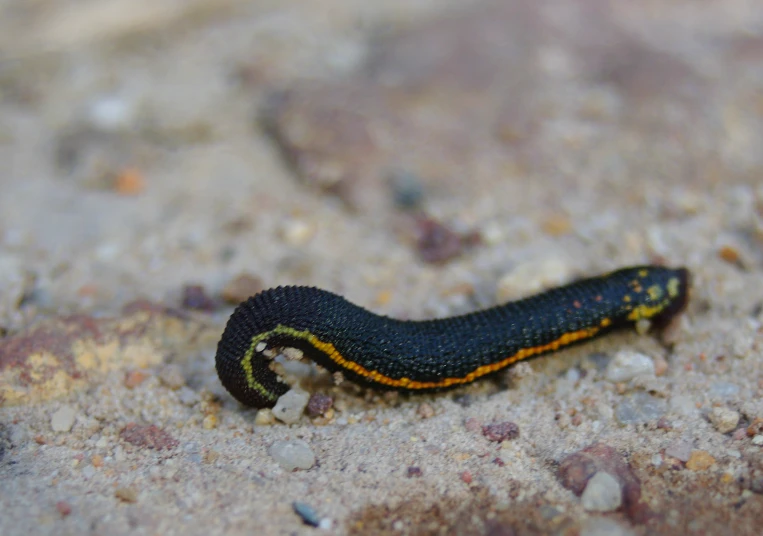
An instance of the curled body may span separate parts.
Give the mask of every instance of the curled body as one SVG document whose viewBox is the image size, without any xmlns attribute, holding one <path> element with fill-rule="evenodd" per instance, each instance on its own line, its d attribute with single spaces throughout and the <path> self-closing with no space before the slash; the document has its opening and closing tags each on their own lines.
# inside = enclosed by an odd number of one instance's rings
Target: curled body
<svg viewBox="0 0 763 536">
<path fill-rule="evenodd" d="M 339 372 L 348 380 L 382 388 L 412 391 L 438 390 L 465 384 L 499 371 L 516 362 L 550 352 L 602 335 L 615 329 L 646 323 L 652 326 L 663 326 L 685 308 L 689 291 L 689 272 L 684 268 L 675 269 L 658 266 L 637 266 L 578 281 L 520 300 L 463 315 L 434 320 L 404 321 L 375 314 L 331 292 L 311 287 L 289 286 L 266 290 L 240 304 L 229 319 L 217 349 L 216 367 L 221 382 L 235 398 L 244 404 L 256 407 L 271 407 L 290 387 L 272 370 L 273 357 L 281 348 L 296 348 L 305 357 L 331 372 Z"/>
</svg>

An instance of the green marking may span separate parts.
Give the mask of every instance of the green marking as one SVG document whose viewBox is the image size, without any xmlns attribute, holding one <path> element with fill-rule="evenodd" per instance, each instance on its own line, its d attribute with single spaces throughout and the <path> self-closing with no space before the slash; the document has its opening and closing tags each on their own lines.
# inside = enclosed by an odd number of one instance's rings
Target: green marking
<svg viewBox="0 0 763 536">
<path fill-rule="evenodd" d="M 671 298 L 675 298 L 679 295 L 680 287 L 680 280 L 675 277 L 669 279 L 667 286 L 668 293 Z"/>
<path fill-rule="evenodd" d="M 301 331 L 279 324 L 276 328 L 268 332 L 264 332 L 254 336 L 249 347 L 241 361 L 241 365 L 244 371 L 246 380 L 249 387 L 257 391 L 269 400 L 277 400 L 278 396 L 269 391 L 255 379 L 253 371 L 252 361 L 255 351 L 257 345 L 274 335 L 288 335 L 299 339 L 310 340 L 313 335 L 307 330 Z"/>
</svg>

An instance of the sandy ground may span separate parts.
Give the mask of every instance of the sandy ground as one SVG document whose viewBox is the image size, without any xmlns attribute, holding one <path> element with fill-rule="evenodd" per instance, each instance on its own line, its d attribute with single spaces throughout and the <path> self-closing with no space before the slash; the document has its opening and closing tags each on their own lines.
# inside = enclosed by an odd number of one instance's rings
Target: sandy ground
<svg viewBox="0 0 763 536">
<path fill-rule="evenodd" d="M 34 2 L 0 0 L 0 534 L 722 534 L 760 534 L 763 502 L 763 11 L 755 1 L 522 2 L 354 1 L 287 2 L 242 0 Z M 248 273 L 256 285 L 309 284 L 332 290 L 380 313 L 406 318 L 429 318 L 465 312 L 621 266 L 647 262 L 689 266 L 695 278 L 687 314 L 660 337 L 622 333 L 520 365 L 491 381 L 432 396 L 389 396 L 345 386 L 320 388 L 335 402 L 329 414 L 286 425 L 241 406 L 221 387 L 214 371 L 214 347 L 237 296 L 228 286 L 235 277 Z M 309 469 L 287 470 L 277 460 L 278 441 L 303 441 L 316 460 Z M 519 427 L 519 436 L 499 442 L 485 425 L 510 422 Z M 311 507 L 321 527 L 308 527 L 293 509 L 295 500 Z"/>
</svg>

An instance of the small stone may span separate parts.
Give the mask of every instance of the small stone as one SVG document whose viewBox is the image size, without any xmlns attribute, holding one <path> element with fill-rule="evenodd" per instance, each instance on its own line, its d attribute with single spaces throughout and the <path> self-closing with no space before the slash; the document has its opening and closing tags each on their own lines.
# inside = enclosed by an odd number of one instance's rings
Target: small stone
<svg viewBox="0 0 763 536">
<path fill-rule="evenodd" d="M 178 441 L 176 440 L 165 431 L 154 425 L 138 425 L 135 423 L 128 423 L 120 432 L 120 438 L 125 441 L 138 447 L 161 450 L 166 449 L 173 449 L 178 445 Z"/>
<path fill-rule="evenodd" d="M 218 417 L 214 414 L 207 414 L 202 421 L 202 425 L 205 430 L 210 430 L 216 428 L 218 424 Z"/>
<path fill-rule="evenodd" d="M 636 532 L 630 528 L 619 523 L 616 520 L 605 517 L 592 517 L 585 520 L 580 530 L 580 536 L 635 536 Z"/>
<path fill-rule="evenodd" d="M 68 502 L 64 501 L 58 501 L 55 506 L 57 510 L 62 517 L 65 517 L 71 514 L 72 510 L 71 506 Z"/>
<path fill-rule="evenodd" d="M 141 370 L 133 370 L 127 372 L 125 376 L 124 385 L 129 389 L 133 389 L 143 383 L 148 376 L 148 374 Z"/>
<path fill-rule="evenodd" d="M 473 478 L 471 472 L 467 471 L 463 471 L 460 475 L 461 480 L 466 484 L 471 484 L 473 480 Z"/>
<path fill-rule="evenodd" d="M 288 245 L 296 247 L 305 245 L 313 236 L 315 233 L 315 228 L 304 220 L 295 219 L 285 223 L 281 230 L 281 235 L 283 239 Z"/>
<path fill-rule="evenodd" d="M 161 369 L 159 373 L 159 378 L 162 383 L 163 384 L 173 390 L 179 389 L 185 385 L 186 381 L 180 366 L 176 364 L 168 364 Z"/>
<path fill-rule="evenodd" d="M 758 446 L 763 446 L 763 435 L 755 435 L 752 439 L 752 444 Z"/>
<path fill-rule="evenodd" d="M 133 503 L 137 502 L 138 496 L 138 491 L 131 487 L 120 487 L 115 490 L 115 497 L 125 502 L 129 503 Z"/>
<path fill-rule="evenodd" d="M 614 357 L 607 366 L 606 373 L 606 378 L 612 382 L 627 382 L 638 376 L 655 376 L 655 366 L 653 361 L 649 356 L 636 352 L 628 350 L 623 350 L 616 353 Z"/>
<path fill-rule="evenodd" d="M 417 478 L 423 476 L 423 472 L 420 467 L 414 466 L 409 466 L 407 469 L 406 473 L 408 478 Z"/>
<path fill-rule="evenodd" d="M 434 408 L 430 404 L 426 403 L 423 403 L 418 406 L 417 411 L 418 416 L 423 419 L 427 419 L 433 417 L 435 414 Z"/>
<path fill-rule="evenodd" d="M 271 425 L 275 423 L 275 418 L 272 412 L 269 408 L 265 408 L 257 411 L 257 414 L 255 415 L 254 424 L 258 426 Z"/>
<path fill-rule="evenodd" d="M 519 437 L 519 427 L 515 423 L 506 421 L 508 422 L 493 423 L 483 426 L 482 431 L 483 435 L 490 441 L 501 442 Z"/>
<path fill-rule="evenodd" d="M 212 312 L 215 308 L 215 303 L 213 299 L 207 295 L 206 291 L 203 285 L 184 285 L 182 289 L 182 307 L 186 309 L 196 310 L 206 312 Z"/>
<path fill-rule="evenodd" d="M 676 459 L 685 463 L 690 459 L 693 449 L 691 442 L 684 440 L 677 440 L 670 444 L 665 450 L 665 455 Z"/>
<path fill-rule="evenodd" d="M 700 471 L 705 470 L 713 466 L 717 461 L 708 452 L 701 450 L 694 450 L 686 464 L 686 468 L 692 471 Z"/>
<path fill-rule="evenodd" d="M 270 456 L 286 471 L 294 471 L 300 469 L 306 470 L 311 468 L 316 462 L 315 456 L 309 445 L 305 442 L 301 440 L 285 440 L 273 443 L 269 449 Z"/>
<path fill-rule="evenodd" d="M 666 412 L 666 402 L 662 399 L 653 396 L 647 393 L 639 391 L 625 398 L 617 407 L 615 413 L 616 419 L 622 424 L 640 424 L 658 420 Z"/>
<path fill-rule="evenodd" d="M 718 431 L 723 434 L 729 433 L 735 430 L 740 420 L 740 413 L 724 407 L 714 407 L 709 415 L 709 419 Z"/>
<path fill-rule="evenodd" d="M 467 418 L 464 424 L 465 429 L 470 432 L 476 432 L 481 430 L 482 426 L 480 420 L 474 417 L 469 417 L 471 418 Z"/>
<path fill-rule="evenodd" d="M 393 195 L 393 200 L 396 206 L 401 209 L 408 210 L 418 208 L 421 204 L 424 198 L 424 189 L 421 179 L 415 174 L 411 172 L 402 170 L 391 173 L 389 180 Z"/>
<path fill-rule="evenodd" d="M 275 418 L 287 424 L 292 424 L 298 422 L 308 403 L 309 399 L 309 394 L 303 390 L 292 388 L 279 398 L 275 405 L 272 409 L 272 413 Z"/>
<path fill-rule="evenodd" d="M 191 389 L 186 386 L 182 386 L 178 391 L 178 395 L 179 401 L 183 404 L 187 406 L 192 406 L 199 402 L 200 398 L 199 394 L 195 391 Z"/>
<path fill-rule="evenodd" d="M 603 512 L 610 512 L 618 509 L 622 504 L 622 491 L 618 482 L 613 476 L 606 472 L 599 471 L 589 480 L 581 497 L 581 502 L 584 509 L 588 511 Z"/>
<path fill-rule="evenodd" d="M 234 278 L 229 282 L 225 286 L 222 290 L 221 295 L 224 301 L 230 304 L 236 305 L 257 294 L 263 290 L 264 286 L 262 280 L 255 276 L 245 273 L 241 273 Z"/>
<path fill-rule="evenodd" d="M 670 411 L 678 415 L 689 417 L 696 415 L 698 410 L 695 402 L 690 395 L 676 395 L 670 398 Z"/>
<path fill-rule="evenodd" d="M 732 246 L 724 245 L 719 249 L 718 254 L 719 258 L 730 264 L 737 265 L 740 263 L 740 254 L 738 250 Z"/>
<path fill-rule="evenodd" d="M 546 288 L 557 286 L 568 280 L 572 274 L 570 264 L 563 259 L 554 257 L 519 265 L 510 272 L 506 274 L 499 279 L 496 299 L 500 302 L 511 300 L 539 292 Z"/>
<path fill-rule="evenodd" d="M 68 432 L 72 429 L 76 416 L 76 409 L 69 405 L 64 405 L 51 416 L 51 427 L 54 432 Z"/>
<path fill-rule="evenodd" d="M 740 387 L 734 383 L 722 381 L 718 381 L 710 384 L 709 393 L 712 397 L 716 397 L 722 399 L 728 399 L 733 398 L 740 392 Z"/>
<path fill-rule="evenodd" d="M 129 195 L 127 196 L 137 195 L 143 192 L 146 186 L 145 178 L 141 172 L 135 168 L 127 168 L 120 171 L 115 178 L 113 187 L 115 192 L 121 195 Z"/>
<path fill-rule="evenodd" d="M 94 455 L 91 459 L 91 463 L 93 467 L 99 468 L 103 466 L 104 464 L 104 460 L 102 456 L 98 455 Z"/>
<path fill-rule="evenodd" d="M 479 242 L 479 232 L 467 233 L 458 233 L 446 225 L 433 218 L 425 216 L 420 216 L 415 219 L 416 250 L 420 259 L 425 262 L 435 264 L 442 264 L 459 256 L 469 247 Z"/>
<path fill-rule="evenodd" d="M 328 410 L 332 408 L 333 400 L 330 396 L 324 394 L 316 393 L 310 396 L 307 406 L 308 413 L 311 417 L 315 417 L 325 415 Z"/>
<path fill-rule="evenodd" d="M 318 527 L 321 521 L 315 510 L 309 505 L 303 502 L 295 501 L 292 506 L 296 514 L 300 516 L 304 523 L 309 526 Z"/>
</svg>

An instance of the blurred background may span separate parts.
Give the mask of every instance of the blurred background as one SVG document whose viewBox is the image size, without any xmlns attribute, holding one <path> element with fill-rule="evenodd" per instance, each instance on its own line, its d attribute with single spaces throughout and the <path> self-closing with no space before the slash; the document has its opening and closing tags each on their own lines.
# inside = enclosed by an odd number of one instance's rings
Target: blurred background
<svg viewBox="0 0 763 536">
<path fill-rule="evenodd" d="M 687 264 L 722 262 L 761 264 L 760 228 L 763 91 L 763 11 L 755 1 L 524 1 L 488 2 L 322 0 L 318 1 L 166 0 L 1 1 L 0 8 L 0 323 L 10 329 L 41 312 L 112 311 L 139 296 L 209 310 L 233 303 L 263 286 L 301 282 L 327 287 L 392 314 L 422 316 L 466 310 L 625 263 L 653 261 Z"/>
</svg>

